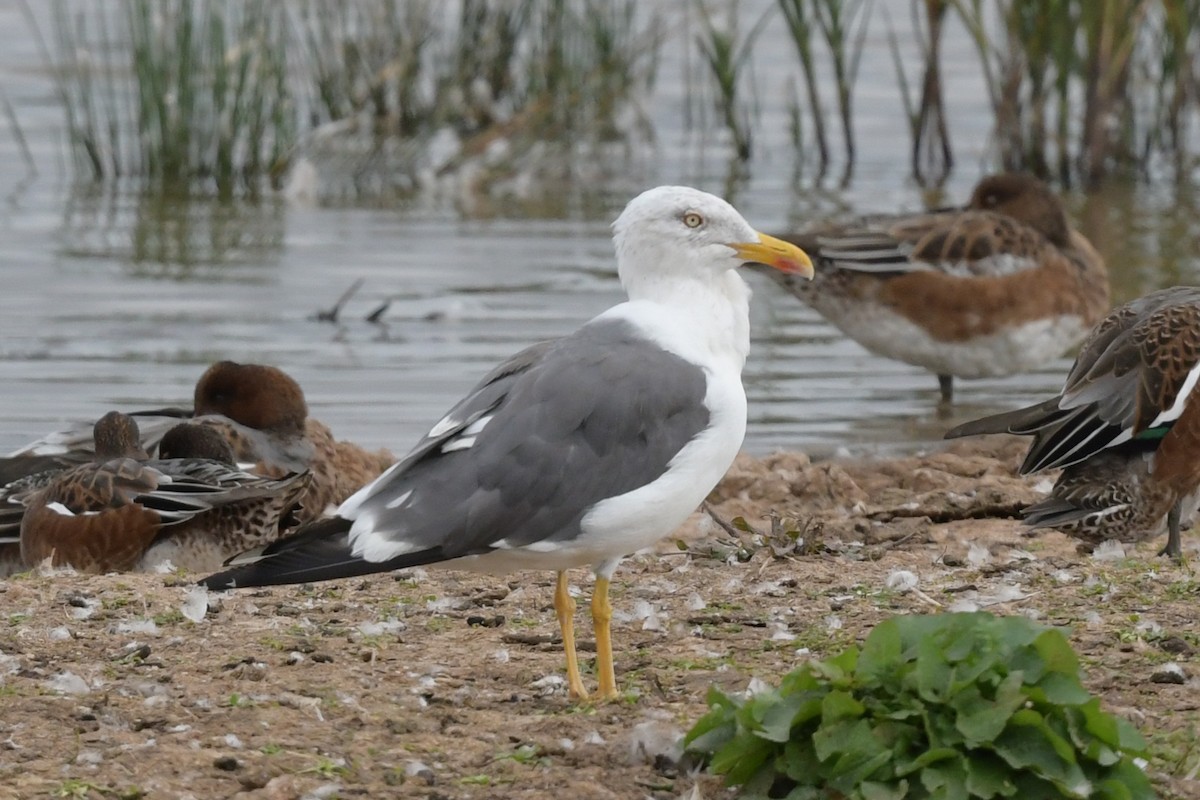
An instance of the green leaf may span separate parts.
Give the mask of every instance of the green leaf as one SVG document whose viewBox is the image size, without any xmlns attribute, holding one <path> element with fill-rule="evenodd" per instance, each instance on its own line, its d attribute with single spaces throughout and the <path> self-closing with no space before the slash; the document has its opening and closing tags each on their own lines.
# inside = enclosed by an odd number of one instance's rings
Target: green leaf
<svg viewBox="0 0 1200 800">
<path fill-rule="evenodd" d="M 1066 674 L 1058 672 L 1049 672 L 1029 691 L 1030 697 L 1036 702 L 1067 706 L 1075 706 L 1083 704 L 1089 699 L 1090 695 L 1074 674 Z"/>
<path fill-rule="evenodd" d="M 932 797 L 953 798 L 967 798 L 966 779 L 966 773 L 961 761 L 957 760 L 939 762 L 923 770 L 920 777 L 922 784 Z"/>
<path fill-rule="evenodd" d="M 829 786 L 845 793 L 852 793 L 865 780 L 872 777 L 879 779 L 891 777 L 890 771 L 883 768 L 892 760 L 891 752 L 883 751 L 870 758 L 864 759 L 858 754 L 847 753 L 838 759 L 830 770 Z"/>
<path fill-rule="evenodd" d="M 1061 673 L 1072 675 L 1078 675 L 1078 660 L 1068 641 L 1061 631 L 1046 627 L 1032 642 L 1032 648 L 1023 648 L 1016 655 L 1011 668 L 1025 672 L 1027 682 L 1034 685 L 1040 684 L 1047 673 Z"/>
<path fill-rule="evenodd" d="M 744 783 L 752 777 L 766 761 L 773 756 L 774 748 L 770 742 L 751 734 L 744 734 L 732 739 L 714 753 L 709 766 L 712 771 L 718 774 L 725 774 L 728 784 L 737 785 Z"/>
<path fill-rule="evenodd" d="M 711 710 L 701 718 L 686 735 L 684 739 L 685 747 L 704 753 L 710 753 L 734 735 L 736 727 L 734 714 L 738 706 L 737 702 L 714 686 L 708 690 L 706 701 Z"/>
<path fill-rule="evenodd" d="M 944 701 L 950 688 L 953 671 L 947 661 L 939 643 L 931 636 L 917 645 L 916 676 L 918 694 L 927 702 L 939 703 Z"/>
<path fill-rule="evenodd" d="M 994 740 L 1006 726 L 1012 714 L 1025 704 L 1025 696 L 1022 691 L 1022 683 L 1020 674 L 1010 674 L 999 684 L 992 699 L 983 696 L 975 686 L 969 687 L 956 696 L 951 704 L 957 712 L 956 727 L 963 735 L 968 746 L 974 747 Z"/>
<path fill-rule="evenodd" d="M 816 756 L 822 762 L 849 753 L 868 758 L 885 749 L 873 737 L 869 723 L 864 720 L 845 719 L 840 722 L 825 724 L 811 737 Z"/>
<path fill-rule="evenodd" d="M 827 726 L 840 720 L 847 719 L 856 719 L 862 716 L 866 710 L 864 705 L 849 692 L 838 690 L 828 692 L 822 701 L 821 710 L 822 725 Z"/>
<path fill-rule="evenodd" d="M 827 800 L 827 795 L 821 790 L 815 787 L 802 785 L 794 788 L 787 794 L 784 800 Z"/>
<path fill-rule="evenodd" d="M 1118 731 L 1119 743 L 1119 749 L 1127 753 L 1144 756 L 1147 752 L 1147 745 L 1145 740 L 1139 732 L 1128 721 L 1118 717 L 1113 717 Z"/>
<path fill-rule="evenodd" d="M 1121 746 L 1121 732 L 1117 723 L 1117 718 L 1102 711 L 1098 699 L 1093 699 L 1077 708 L 1084 720 L 1084 731 L 1116 749 Z"/>
<path fill-rule="evenodd" d="M 890 618 L 877 625 L 866 638 L 856 666 L 856 677 L 860 684 L 875 685 L 883 684 L 893 678 L 901 663 L 902 644 L 901 633 L 896 618 Z"/>
<path fill-rule="evenodd" d="M 775 697 L 774 702 L 763 707 L 758 735 L 770 741 L 781 743 L 788 741 L 794 725 L 821 714 L 822 703 L 820 699 L 809 699 L 802 695 L 793 695 L 785 698 Z"/>
<path fill-rule="evenodd" d="M 908 795 L 908 783 L 904 779 L 894 784 L 870 781 L 865 781 L 857 788 L 863 800 L 904 800 Z"/>
<path fill-rule="evenodd" d="M 794 780 L 804 783 L 812 783 L 820 779 L 823 774 L 823 768 L 816 754 L 810 737 L 794 739 L 786 744 L 781 759 L 781 773 Z"/>
<path fill-rule="evenodd" d="M 1132 800 L 1157 800 L 1157 795 L 1144 771 L 1135 765 L 1132 760 L 1127 758 L 1107 773 L 1107 778 L 1098 784 L 1102 792 L 1106 786 L 1109 792 L 1116 792 L 1118 785 L 1127 789 Z M 1113 793 L 1114 797 L 1122 796 Z"/>
<path fill-rule="evenodd" d="M 711 754 L 723 747 L 737 734 L 737 727 L 732 723 L 711 727 L 701 732 L 697 731 L 712 714 L 704 716 L 690 732 L 686 735 L 684 743 L 685 749 L 692 752 L 704 754 Z"/>
<path fill-rule="evenodd" d="M 928 750 L 919 753 L 916 758 L 909 761 L 898 762 L 896 766 L 896 774 L 902 777 L 939 761 L 956 758 L 960 756 L 961 751 L 954 748 L 937 748 Z"/>
<path fill-rule="evenodd" d="M 821 685 L 817 677 L 810 668 L 810 663 L 807 663 L 785 675 L 780 684 L 779 691 L 780 696 L 787 696 L 795 693 L 819 690 Z"/>
<path fill-rule="evenodd" d="M 1018 789 L 1010 778 L 1010 771 L 1002 760 L 992 754 L 982 750 L 977 750 L 972 752 L 966 763 L 966 786 L 970 796 L 986 800 L 997 797 L 1012 797 Z"/>
<path fill-rule="evenodd" d="M 1009 726 L 994 743 L 995 752 L 1011 766 L 1019 770 L 1027 770 L 1054 783 L 1068 797 L 1086 799 L 1091 787 L 1086 777 L 1076 762 L 1075 753 L 1069 742 L 1054 733 L 1045 722 L 1041 714 L 1031 709 L 1023 709 L 1013 715 Z"/>
<path fill-rule="evenodd" d="M 739 726 L 750 732 L 758 733 L 761 728 L 762 719 L 767 710 L 780 701 L 778 693 L 772 689 L 749 697 L 738 709 L 735 714 L 735 718 Z"/>
<path fill-rule="evenodd" d="M 1108 780 L 1102 782 L 1096 786 L 1094 797 L 1098 800 L 1133 800 L 1134 795 L 1130 788 L 1121 782 L 1114 780 Z"/>
</svg>

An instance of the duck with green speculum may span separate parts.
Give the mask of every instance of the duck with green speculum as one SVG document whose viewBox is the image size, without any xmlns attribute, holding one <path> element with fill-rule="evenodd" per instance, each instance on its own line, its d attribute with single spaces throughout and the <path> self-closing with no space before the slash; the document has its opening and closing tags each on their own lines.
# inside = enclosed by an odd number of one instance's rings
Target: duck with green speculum
<svg viewBox="0 0 1200 800">
<path fill-rule="evenodd" d="M 1034 437 L 1020 470 L 1022 475 L 1056 467 L 1065 468 L 1046 499 L 1025 509 L 1025 522 L 1035 528 L 1053 528 L 1093 544 L 1112 539 L 1124 542 L 1146 541 L 1168 532 L 1168 542 L 1160 553 L 1176 557 L 1182 555 L 1180 529 L 1188 527 L 1200 501 L 1200 399 L 1194 390 L 1200 374 L 1200 287 L 1173 287 L 1148 294 L 1114 310 L 1095 327 L 1083 345 L 1059 396 L 1035 405 L 965 423 L 947 432 L 946 437 L 1005 432 Z"/>
</svg>

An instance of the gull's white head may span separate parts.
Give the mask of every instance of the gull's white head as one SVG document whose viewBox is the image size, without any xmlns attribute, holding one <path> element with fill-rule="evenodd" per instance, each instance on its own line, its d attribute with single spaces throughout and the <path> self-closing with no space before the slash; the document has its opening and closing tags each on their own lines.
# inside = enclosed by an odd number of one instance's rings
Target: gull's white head
<svg viewBox="0 0 1200 800">
<path fill-rule="evenodd" d="M 746 262 L 762 263 L 787 272 L 812 276 L 812 265 L 807 255 L 795 246 L 759 233 L 727 201 L 708 193 L 684 186 L 662 186 L 646 191 L 631 200 L 613 225 L 620 278 L 628 292 L 648 281 L 652 283 L 690 278 L 711 281 Z"/>
</svg>

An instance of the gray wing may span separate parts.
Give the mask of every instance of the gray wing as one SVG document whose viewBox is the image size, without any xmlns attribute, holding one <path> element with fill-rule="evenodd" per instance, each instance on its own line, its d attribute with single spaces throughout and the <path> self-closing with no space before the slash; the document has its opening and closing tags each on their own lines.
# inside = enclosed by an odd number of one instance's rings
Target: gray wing
<svg viewBox="0 0 1200 800">
<path fill-rule="evenodd" d="M 639 488 L 664 474 L 672 458 L 709 424 L 709 412 L 704 402 L 707 386 L 705 371 L 647 341 L 624 321 L 593 322 L 571 336 L 528 348 L 490 374 L 401 461 L 378 482 L 350 516 L 369 516 L 374 536 L 384 536 L 418 550 L 440 547 L 442 558 L 485 552 L 501 539 L 508 547 L 568 540 L 578 535 L 580 519 L 596 502 Z"/>
</svg>

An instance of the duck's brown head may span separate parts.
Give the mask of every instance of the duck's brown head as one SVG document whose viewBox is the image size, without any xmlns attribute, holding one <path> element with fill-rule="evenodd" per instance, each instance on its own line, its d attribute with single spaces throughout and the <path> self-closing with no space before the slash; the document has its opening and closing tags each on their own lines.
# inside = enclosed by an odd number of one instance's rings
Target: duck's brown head
<svg viewBox="0 0 1200 800">
<path fill-rule="evenodd" d="M 303 392 L 298 384 L 280 369 L 270 366 L 222 361 L 214 364 L 201 376 L 195 388 L 194 403 L 196 415 L 221 414 L 245 426 L 259 430 L 303 434 L 307 414 L 307 407 Z"/>
<path fill-rule="evenodd" d="M 1059 197 L 1043 182 L 1034 176 L 1023 173 L 1001 173 L 984 177 L 977 185 L 968 204 L 971 209 L 992 211 L 1010 216 L 1042 232 L 1051 243 L 1061 247 L 1068 246 L 1070 241 L 1070 226 L 1065 209 Z"/>
<path fill-rule="evenodd" d="M 159 457 L 165 459 L 187 458 L 212 460 L 231 465 L 235 464 L 234 452 L 231 446 L 218 430 L 210 426 L 191 423 L 180 423 L 166 432 L 159 444 Z"/>
<path fill-rule="evenodd" d="M 99 419 L 93 426 L 93 435 L 96 457 L 102 460 L 126 457 L 139 458 L 148 457 L 141 445 L 139 428 L 132 417 L 117 411 L 110 411 Z"/>
</svg>

